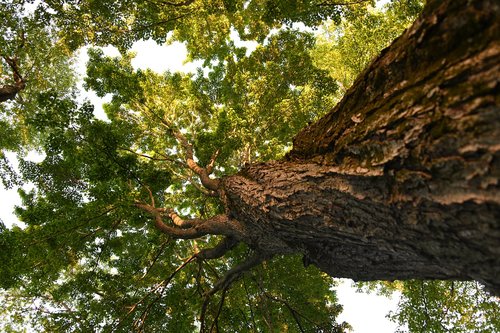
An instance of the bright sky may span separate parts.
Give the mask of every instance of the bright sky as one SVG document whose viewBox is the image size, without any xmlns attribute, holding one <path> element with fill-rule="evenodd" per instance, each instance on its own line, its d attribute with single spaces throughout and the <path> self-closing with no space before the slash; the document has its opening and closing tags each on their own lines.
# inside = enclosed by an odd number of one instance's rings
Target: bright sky
<svg viewBox="0 0 500 333">
<path fill-rule="evenodd" d="M 344 305 L 344 310 L 340 316 L 338 321 L 346 321 L 353 326 L 353 333 L 385 333 L 395 332 L 397 326 L 385 317 L 389 312 L 395 310 L 398 302 L 397 298 L 390 299 L 386 297 L 356 292 L 355 288 L 351 288 L 352 280 L 344 279 L 336 289 L 340 304 Z M 152 41 L 141 41 L 135 43 L 132 50 L 138 53 L 132 63 L 135 68 L 150 69 L 160 73 L 167 70 L 171 71 L 194 72 L 201 63 L 184 63 L 187 53 L 185 46 L 178 42 L 161 46 Z M 13 213 L 14 206 L 21 204 L 20 199 L 15 189 L 6 190 L 0 182 L 0 218 L 8 227 L 14 224 L 21 225 Z M 91 92 L 86 92 L 83 96 L 91 101 L 96 109 L 96 117 L 105 118 L 102 108 L 102 104 L 106 99 L 101 99 Z M 83 78 L 85 72 L 85 64 L 88 59 L 86 50 L 82 50 L 79 55 L 77 63 L 77 69 Z M 103 49 L 107 55 L 114 56 L 120 55 L 118 51 L 110 46 Z M 250 50 L 255 49 L 256 43 L 246 43 L 239 46 L 246 46 Z M 9 159 L 15 164 L 15 154 L 8 154 Z M 30 154 L 31 159 L 36 160 L 41 158 L 35 154 Z"/>
</svg>

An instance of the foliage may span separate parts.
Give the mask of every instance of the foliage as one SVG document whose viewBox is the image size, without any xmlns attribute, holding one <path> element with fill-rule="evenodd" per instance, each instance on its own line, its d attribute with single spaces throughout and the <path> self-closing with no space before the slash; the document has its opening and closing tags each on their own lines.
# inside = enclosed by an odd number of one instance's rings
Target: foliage
<svg viewBox="0 0 500 333">
<path fill-rule="evenodd" d="M 21 1 L 0 1 L 0 19 L 2 23 L 2 31 L 0 35 L 0 175 L 5 189 L 20 184 L 12 166 L 5 155 L 7 151 L 21 152 L 27 149 L 36 149 L 44 137 L 44 133 L 37 131 L 37 122 L 44 118 L 44 121 L 50 121 L 39 107 L 40 99 L 44 99 L 44 94 L 56 95 L 60 97 L 72 94 L 75 81 L 71 54 L 66 46 L 57 37 L 57 29 L 40 20 L 29 11 L 29 7 Z M 4 95 L 3 91 L 13 87 L 17 92 L 13 95 L 8 97 Z"/>
<path fill-rule="evenodd" d="M 206 64 L 215 57 L 221 59 L 230 54 L 232 43 L 229 37 L 232 31 L 237 31 L 242 39 L 263 42 L 269 32 L 284 25 L 290 26 L 294 23 L 299 22 L 314 28 L 327 18 L 338 20 L 353 8 L 363 5 L 372 1 L 352 1 L 353 5 L 348 2 L 336 5 L 337 1 L 314 0 L 276 1 L 269 0 L 233 1 L 220 0 L 198 1 L 194 0 L 174 1 L 164 1 L 158 0 L 137 2 L 132 0 L 108 2 L 88 0 L 84 1 L 66 1 L 50 0 L 39 4 L 36 11 L 41 15 L 52 20 L 62 29 L 66 42 L 74 49 L 86 43 L 101 45 L 111 44 L 122 50 L 128 49 L 134 41 L 152 39 L 162 45 L 170 35 L 176 40 L 186 43 L 192 57 L 207 60 Z"/>
<path fill-rule="evenodd" d="M 38 99 L 41 94 L 50 92 L 60 97 L 70 93 L 75 82 L 75 78 L 72 68 L 72 61 L 71 54 L 68 49 L 57 37 L 57 29 L 48 25 L 43 21 L 29 13 L 29 8 L 25 7 L 20 1 L 8 2 L 1 2 L 0 18 L 3 23 L 2 33 L 0 37 L 0 75 L 2 84 L 13 84 L 15 75 L 12 67 L 8 62 L 9 58 L 16 62 L 18 71 L 27 86 L 19 92 L 15 99 L 7 103 L 0 103 L 0 114 L 1 130 L 0 149 L 16 149 L 21 144 L 31 143 L 34 137 L 40 134 L 32 126 L 38 111 Z"/>
<path fill-rule="evenodd" d="M 339 85 L 341 96 L 351 86 L 358 75 L 370 62 L 374 58 L 409 26 L 420 12 L 423 6 L 423 0 L 405 0 L 390 2 L 383 11 L 366 8 L 361 8 L 338 23 L 334 21 L 328 21 L 322 27 L 323 33 L 318 36 L 318 43 L 312 54 L 316 66 L 329 72 Z"/>
<path fill-rule="evenodd" d="M 142 127 L 143 140 L 156 140 L 152 142 L 141 141 L 145 146 L 137 146 L 142 152 L 161 152 L 167 149 L 173 152 L 172 157 L 182 160 L 182 150 L 172 133 L 169 141 L 162 142 L 157 139 L 170 132 L 164 125 L 165 120 L 176 128 L 184 130 L 188 139 L 194 142 L 198 159 L 202 165 L 206 165 L 215 149 L 220 149 L 217 166 L 226 172 L 234 172 L 245 163 L 268 160 L 282 156 L 290 145 L 293 134 L 306 123 L 312 121 L 325 112 L 325 106 L 334 106 L 332 101 L 336 86 L 325 71 L 314 68 L 308 52 L 315 44 L 311 34 L 296 32 L 281 32 L 269 38 L 267 45 L 260 46 L 248 56 L 242 54 L 240 60 L 229 57 L 217 65 L 206 76 L 201 70 L 195 76 L 167 73 L 161 76 L 150 71 L 132 71 L 130 55 L 119 59 L 106 58 L 101 51 L 91 51 L 86 85 L 102 96 L 110 93 L 113 97 L 106 109 L 108 117 L 112 120 L 119 118 Z"/>
<path fill-rule="evenodd" d="M 401 326 L 406 326 L 409 332 L 461 332 L 498 332 L 500 328 L 500 306 L 497 299 L 486 294 L 477 282 L 443 281 L 405 281 L 402 296 L 395 313 L 391 314 L 390 318 Z"/>
<path fill-rule="evenodd" d="M 448 332 L 497 332 L 500 328 L 500 305 L 497 298 L 488 295 L 477 282 L 465 281 L 432 281 L 410 280 L 409 281 L 379 282 L 367 282 L 357 283 L 358 291 L 362 292 L 375 293 L 382 295 L 399 295 L 400 299 L 396 310 L 388 315 L 389 319 L 399 325 L 398 332 L 431 332 L 435 333 Z"/>
<path fill-rule="evenodd" d="M 199 249 L 214 246 L 220 239 L 214 236 L 194 241 L 178 241 L 159 233 L 152 225 L 150 216 L 134 207 L 135 202 L 149 200 L 150 193 L 159 205 L 172 207 L 188 216 L 213 216 L 221 210 L 219 201 L 206 196 L 194 173 L 185 164 L 185 145 L 177 139 L 180 132 L 195 146 L 200 165 L 207 165 L 214 150 L 220 150 L 216 175 L 237 171 L 243 156 L 245 162 L 265 160 L 284 154 L 295 131 L 322 113 L 336 87 L 325 71 L 312 67 L 308 51 L 315 45 L 311 34 L 296 32 L 279 32 L 248 56 L 244 53 L 220 61 L 207 76 L 201 71 L 195 75 L 134 70 L 131 65 L 132 53 L 116 58 L 108 58 L 98 49 L 90 50 L 85 85 L 100 96 L 111 95 L 113 99 L 104 107 L 110 121 L 95 120 L 90 104 L 78 105 L 69 98 L 51 93 L 40 94 L 37 113 L 33 125 L 36 131 L 44 134 L 42 150 L 46 156 L 40 164 L 22 160 L 20 168 L 24 181 L 36 185 L 32 192 L 21 191 L 24 207 L 17 209 L 18 218 L 28 226 L 24 229 L 14 228 L 1 233 L 8 250 L 3 253 L 2 286 L 11 290 L 5 297 L 10 301 L 5 313 L 22 313 L 28 301 L 39 305 L 31 309 L 32 323 L 37 330 L 56 331 L 84 331 L 99 327 L 103 331 L 129 331 L 131 326 L 141 330 L 192 331 L 196 329 L 205 294 L 230 267 L 243 260 L 249 249 L 242 246 L 217 261 L 186 260 Z M 214 323 L 222 330 L 231 330 L 235 322 L 242 324 L 241 331 L 262 331 L 270 326 L 279 331 L 342 331 L 348 326 L 334 322 L 341 309 L 330 290 L 330 279 L 313 269 L 305 270 L 297 258 L 281 258 L 269 263 L 269 269 L 254 271 L 235 283 L 235 287 L 223 292 L 224 303 L 218 293 L 211 299 L 205 315 L 207 325 Z M 13 316 L 16 325 L 24 325 L 24 316 Z M 286 280 L 292 270 L 294 283 Z M 264 88 L 276 85 L 275 91 Z"/>
<path fill-rule="evenodd" d="M 368 0 L 351 5 L 335 5 L 336 1 L 314 0 L 280 1 L 263 0 L 211 1 L 27 1 L 18 1 L 1 3 L 0 15 L 6 28 L 0 41 L 0 49 L 9 57 L 16 57 L 27 84 L 14 100 L 0 104 L 0 149 L 15 150 L 34 147 L 45 153 L 44 161 L 36 163 L 21 159 L 19 168 L 24 182 L 34 185 L 33 190 L 19 190 L 24 204 L 15 211 L 26 228 L 0 226 L 0 287 L 6 290 L 0 296 L 5 305 L 0 311 L 2 331 L 20 331 L 28 325 L 36 331 L 63 332 L 98 331 L 128 332 L 132 329 L 139 331 L 193 332 L 204 324 L 211 331 L 268 332 L 344 332 L 350 326 L 335 321 L 341 309 L 332 290 L 332 280 L 314 268 L 305 269 L 297 257 L 279 257 L 265 262 L 210 297 L 205 297 L 230 270 L 250 255 L 252 250 L 241 244 L 220 258 L 209 260 L 193 256 L 220 243 L 222 237 L 213 235 L 193 240 L 180 240 L 156 230 L 150 214 L 136 207 L 145 203 L 174 208 L 184 216 L 204 218 L 221 213 L 224 207 L 201 183 L 195 168 L 189 166 L 189 150 L 194 150 L 193 162 L 207 170 L 217 157 L 214 175 L 219 177 L 236 172 L 245 164 L 284 157 L 296 131 L 328 111 L 371 59 L 406 27 L 421 10 L 421 1 L 393 1 L 384 12 L 367 8 Z M 495 329 L 486 321 L 499 311 L 489 300 L 474 298 L 467 284 L 455 283 L 451 294 L 446 283 L 405 283 L 400 309 L 392 318 L 413 328 L 435 325 L 444 308 L 450 309 L 444 327 L 472 327 L 463 318 L 479 315 L 468 311 L 471 303 L 485 304 L 474 326 Z M 192 58 L 204 59 L 206 66 L 195 74 L 163 73 L 133 69 L 133 54 L 126 52 L 135 41 L 150 38 L 161 44 L 169 39 L 185 42 Z M 111 96 L 111 101 L 104 106 L 108 121 L 96 120 L 90 103 L 77 103 L 72 91 L 75 81 L 70 52 L 87 44 L 118 46 L 123 56 L 110 59 L 99 49 L 90 49 L 85 87 L 101 97 Z M 230 36 L 236 32 L 242 40 L 256 40 L 259 46 L 251 52 L 238 46 Z M 295 22 L 308 27 L 323 26 L 322 34 L 296 29 Z M 1 70 L 7 81 L 13 79 L 13 69 L 3 60 Z M 31 7 L 33 14 L 21 14 Z"/>
</svg>

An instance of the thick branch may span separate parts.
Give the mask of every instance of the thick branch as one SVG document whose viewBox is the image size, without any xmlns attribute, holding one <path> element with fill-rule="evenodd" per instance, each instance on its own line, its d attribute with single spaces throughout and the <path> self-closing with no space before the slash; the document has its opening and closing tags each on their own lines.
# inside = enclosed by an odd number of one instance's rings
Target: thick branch
<svg viewBox="0 0 500 333">
<path fill-rule="evenodd" d="M 214 286 L 214 287 L 205 294 L 207 298 L 213 295 L 220 290 L 228 287 L 246 272 L 252 268 L 258 265 L 269 258 L 259 253 L 256 253 L 248 258 L 243 262 L 234 267 L 228 271 L 226 273 Z"/>
<path fill-rule="evenodd" d="M 229 236 L 234 235 L 235 231 L 230 226 L 230 221 L 227 215 L 217 215 L 211 218 L 203 220 L 201 219 L 182 220 L 173 210 L 169 210 L 168 215 L 176 227 L 165 224 L 162 217 L 162 213 L 166 210 L 162 208 L 156 208 L 150 205 L 142 203 L 135 203 L 135 206 L 153 215 L 155 219 L 155 224 L 156 228 L 174 238 L 189 239 L 199 238 L 208 234 L 215 235 L 224 235 Z"/>
<path fill-rule="evenodd" d="M 268 258 L 260 254 L 255 254 L 248 258 L 243 262 L 226 272 L 226 274 L 216 283 L 212 289 L 204 294 L 205 299 L 201 309 L 200 320 L 201 323 L 200 332 L 204 333 L 205 329 L 205 315 L 207 307 L 211 297 L 218 291 L 223 290 L 221 302 L 223 302 L 226 291 L 234 281 L 238 279 L 243 274 L 264 261 Z"/>
<path fill-rule="evenodd" d="M 200 252 L 196 254 L 196 257 L 200 259 L 215 259 L 219 258 L 223 256 L 230 250 L 236 246 L 240 242 L 233 237 L 226 237 L 218 244 L 214 247 L 201 250 Z"/>
<path fill-rule="evenodd" d="M 217 192 L 210 190 L 207 189 L 199 184 L 191 177 L 188 178 L 190 179 L 188 179 L 191 184 L 192 185 L 198 190 L 204 194 L 204 195 L 212 197 L 216 197 L 218 196 Z"/>
<path fill-rule="evenodd" d="M 21 75 L 19 71 L 17 58 L 12 58 L 5 56 L 3 58 L 11 68 L 13 72 L 14 82 L 15 80 L 16 85 L 22 85 L 24 89 L 24 84 L 25 80 L 24 79 Z"/>
<path fill-rule="evenodd" d="M 192 228 L 203 223 L 203 220 L 199 219 L 192 219 L 186 220 L 182 219 L 179 215 L 177 215 L 173 209 L 169 209 L 167 214 L 175 225 L 183 229 Z"/>
<path fill-rule="evenodd" d="M 201 167 L 196 163 L 194 159 L 193 148 L 192 144 L 189 143 L 186 138 L 181 132 L 176 130 L 172 130 L 173 134 L 181 145 L 182 145 L 186 153 L 186 162 L 189 168 L 199 176 L 201 182 L 204 187 L 210 190 L 217 191 L 220 183 L 219 180 L 210 178 L 209 175 L 213 169 L 213 165 L 217 156 L 216 154 L 213 155 L 208 168 Z"/>
<path fill-rule="evenodd" d="M 22 90 L 23 89 L 19 89 L 19 87 L 12 85 L 5 85 L 1 87 L 0 88 L 0 102 L 4 102 L 8 100 L 13 100 L 16 96 L 18 92 Z"/>
<path fill-rule="evenodd" d="M 217 150 L 212 157 L 206 169 L 198 165 L 198 163 L 194 159 L 193 145 L 188 142 L 187 138 L 183 135 L 181 131 L 177 129 L 168 121 L 150 109 L 148 109 L 172 134 L 183 148 L 185 152 L 186 156 L 186 163 L 189 169 L 198 175 L 203 186 L 209 190 L 217 191 L 220 185 L 220 180 L 210 178 L 209 176 L 213 169 L 214 164 L 219 152 Z"/>
</svg>

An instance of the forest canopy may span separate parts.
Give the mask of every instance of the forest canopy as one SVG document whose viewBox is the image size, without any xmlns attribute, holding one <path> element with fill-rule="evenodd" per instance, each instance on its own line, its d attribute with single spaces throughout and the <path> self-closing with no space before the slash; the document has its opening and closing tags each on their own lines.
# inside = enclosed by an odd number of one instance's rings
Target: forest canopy
<svg viewBox="0 0 500 333">
<path fill-rule="evenodd" d="M 9 227 L 0 221 L 0 300 L 0 330 L 15 333 L 28 328 L 41 332 L 349 332 L 350 324 L 336 319 L 342 310 L 334 290 L 338 280 L 318 261 L 320 239 L 309 241 L 306 228 L 294 235 L 296 206 L 281 205 L 278 191 L 299 173 L 304 193 L 309 181 L 321 188 L 319 176 L 306 173 L 339 174 L 338 186 L 357 189 L 359 174 L 337 172 L 367 151 L 379 164 L 357 166 L 376 184 L 355 197 L 376 201 L 386 197 L 375 187 L 411 183 L 410 195 L 419 196 L 428 176 L 420 165 L 390 182 L 375 173 L 379 165 L 390 176 L 393 168 L 405 171 L 403 158 L 385 158 L 401 147 L 376 144 L 380 133 L 371 135 L 369 142 L 360 141 L 317 163 L 289 167 L 299 156 L 314 155 L 312 148 L 302 153 L 299 133 L 305 133 L 341 104 L 371 72 L 376 60 L 391 52 L 389 47 L 425 10 L 422 0 L 393 0 L 381 5 L 373 1 L 298 0 L 294 1 L 249 0 L 58 1 L 0 0 L 0 17 L 3 23 L 0 39 L 0 173 L 4 188 L 17 188 L 23 203 L 14 210 L 20 223 Z M 402 295 L 397 310 L 389 316 L 405 332 L 492 332 L 500 330 L 500 307 L 496 298 L 487 293 L 479 282 L 455 280 L 481 280 L 492 292 L 499 282 L 479 273 L 444 272 L 422 260 L 428 269 L 419 276 L 400 275 L 405 281 L 375 281 L 358 283 L 360 291 Z M 489 137 L 481 148 L 463 153 L 477 164 L 471 164 L 481 177 L 481 194 L 457 208 L 460 214 L 473 214 L 477 201 L 485 200 L 484 224 L 491 237 L 498 237 L 498 215 L 498 148 L 494 144 L 498 131 L 498 99 L 475 104 L 494 107 L 481 124 Z M 180 41 L 188 50 L 188 60 L 202 60 L 196 73 L 160 72 L 133 67 L 133 43 L 149 39 L 161 45 Z M 477 1 L 478 13 L 485 26 L 470 28 L 470 34 L 497 31 L 499 6 L 490 1 Z M 267 175 L 275 181 L 263 197 L 269 206 L 253 211 L 252 204 L 261 198 L 251 190 Z M 82 89 L 109 100 L 103 107 L 107 118 L 99 119 Z M 436 138 L 456 129 L 440 119 L 424 126 Z M 85 77 L 78 77 L 74 59 L 81 48 L 89 48 Z M 401 261 L 385 240 L 380 248 L 367 248 L 383 259 Z M 321 214 L 321 193 L 307 209 L 312 225 Z M 365 115 L 350 115 L 348 134 L 360 131 Z M 354 249 L 372 240 L 357 240 L 342 228 L 343 242 Z M 284 229 L 277 220 L 271 233 L 268 224 L 275 214 L 293 222 Z M 434 205 L 423 202 L 427 210 L 418 207 L 431 226 Z M 403 120 L 396 120 L 391 130 L 413 133 Z M 493 88 L 485 81 L 474 92 L 488 97 Z M 488 80 L 499 70 L 491 55 L 484 62 L 490 65 Z M 459 162 L 433 170 L 462 172 Z M 356 219 L 347 212 L 339 215 L 349 229 Z M 107 46 L 117 47 L 121 55 L 112 58 L 102 50 Z M 428 1 L 427 13 L 438 12 L 438 1 Z M 36 163 L 27 156 L 34 150 L 42 157 Z M 252 41 L 254 49 L 243 47 L 240 41 Z M 439 247 L 432 238 L 426 245 L 432 250 Z M 360 205 L 364 220 L 370 207 Z M 339 115 L 336 123 L 341 129 L 344 119 Z M 418 218 L 409 213 L 400 220 Z M 382 209 L 373 218 L 384 218 Z"/>
</svg>

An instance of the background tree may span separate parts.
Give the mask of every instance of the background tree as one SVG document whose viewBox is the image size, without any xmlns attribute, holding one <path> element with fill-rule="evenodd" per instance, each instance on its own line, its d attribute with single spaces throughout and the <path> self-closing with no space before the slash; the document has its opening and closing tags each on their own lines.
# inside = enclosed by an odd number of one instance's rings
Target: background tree
<svg viewBox="0 0 500 333">
<path fill-rule="evenodd" d="M 41 121 L 50 122 L 52 117 L 59 117 L 59 115 L 40 114 L 38 107 L 38 100 L 48 94 L 59 97 L 67 96 L 74 93 L 75 76 L 72 66 L 72 58 L 67 46 L 62 43 L 57 36 L 57 29 L 34 15 L 23 1 L 0 1 L 0 19 L 2 23 L 2 28 L 0 32 L 0 174 L 4 186 L 8 188 L 15 184 L 19 185 L 12 167 L 4 154 L 9 151 L 21 152 L 25 149 L 32 149 L 38 146 L 43 137 L 43 133 L 37 132 L 34 124 Z"/>
<path fill-rule="evenodd" d="M 391 319 L 395 320 L 402 326 L 407 326 L 410 332 L 417 332 L 423 329 L 429 332 L 496 332 L 500 327 L 498 300 L 490 297 L 481 292 L 481 286 L 474 282 L 452 281 L 411 281 L 405 283 L 403 293 L 397 311 L 391 315 Z"/>
<path fill-rule="evenodd" d="M 368 7 L 359 8 L 339 22 L 333 21 L 327 21 L 319 28 L 323 31 L 318 36 L 317 44 L 312 53 L 315 66 L 327 70 L 340 86 L 340 98 L 350 88 L 356 78 L 369 63 L 374 58 L 385 48 L 389 46 L 404 30 L 411 25 L 423 8 L 423 1 L 418 0 L 388 2 L 381 11 Z"/>
<path fill-rule="evenodd" d="M 410 281 L 358 282 L 357 286 L 360 292 L 376 293 L 382 295 L 391 295 L 396 291 L 402 293 L 397 309 L 388 315 L 391 320 L 399 324 L 399 332 L 420 332 L 424 330 L 428 332 L 496 332 L 500 327 L 498 299 L 483 292 L 480 283 L 468 281 L 436 281 L 408 280 Z"/>
</svg>

